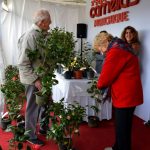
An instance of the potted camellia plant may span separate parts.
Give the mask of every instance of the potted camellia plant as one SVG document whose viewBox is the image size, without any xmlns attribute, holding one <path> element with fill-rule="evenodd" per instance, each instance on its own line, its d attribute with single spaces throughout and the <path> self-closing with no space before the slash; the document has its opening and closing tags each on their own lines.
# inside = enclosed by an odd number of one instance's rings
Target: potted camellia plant
<svg viewBox="0 0 150 150">
<path fill-rule="evenodd" d="M 5 117 L 3 118 L 2 116 L 1 125 L 2 129 L 5 130 L 6 128 L 13 133 L 13 138 L 9 140 L 9 144 L 10 148 L 17 149 L 21 150 L 23 146 L 23 142 L 28 138 L 27 136 L 25 131 L 23 126 L 19 126 L 21 125 L 20 122 L 22 123 L 24 120 L 24 116 L 20 114 L 20 111 L 24 103 L 25 97 L 24 91 L 25 91 L 24 85 L 20 82 L 19 75 L 18 77 L 19 72 L 18 68 L 15 66 L 10 65 L 6 67 L 5 72 L 5 81 L 3 85 L 1 85 L 1 91 L 4 95 L 5 99 L 6 111 L 8 111 L 4 114 Z M 6 127 L 5 125 L 6 121 L 6 117 L 5 114 L 7 115 L 7 118 L 9 122 L 9 124 L 8 123 Z M 12 121 L 13 121 L 13 125 L 10 124 L 11 122 Z"/>
<path fill-rule="evenodd" d="M 52 86 L 57 84 L 58 82 L 55 78 L 55 69 L 57 69 L 57 65 L 60 64 L 64 64 L 65 66 L 68 62 L 70 58 L 71 53 L 75 46 L 75 42 L 74 37 L 72 32 L 68 32 L 63 29 L 59 28 L 53 28 L 45 37 L 45 33 L 41 32 L 39 37 L 37 40 L 37 49 L 33 50 L 28 50 L 28 57 L 32 60 L 30 61 L 35 60 L 40 61 L 38 67 L 36 67 L 35 71 L 38 75 L 42 82 L 42 90 L 37 93 L 36 95 L 44 97 L 40 103 L 39 101 L 39 105 L 42 105 L 46 103 L 47 100 L 51 98 L 52 92 Z M 38 59 L 42 57 L 44 59 L 40 60 Z M 42 55 L 41 53 L 42 50 Z"/>
<path fill-rule="evenodd" d="M 6 116 L 3 118 L 2 119 L 1 123 L 4 130 L 6 129 L 5 123 L 8 118 L 8 120 L 9 124 L 12 120 L 16 119 L 16 116 L 18 116 L 23 105 L 23 103 L 25 99 L 24 90 L 25 90 L 23 85 L 20 81 L 18 76 L 19 72 L 17 67 L 15 66 L 9 65 L 5 70 L 5 81 L 3 85 L 2 84 L 0 89 L 3 94 L 4 94 L 6 109 L 7 112 L 4 114 L 7 114 L 7 118 L 6 120 Z"/>
<path fill-rule="evenodd" d="M 19 124 L 17 126 L 17 124 L 15 125 L 9 125 L 8 128 L 13 134 L 13 136 L 9 141 L 9 149 L 16 149 L 20 150 L 25 149 L 26 145 L 24 142 L 29 139 L 28 134 L 30 131 L 31 130 L 25 131 L 25 130 L 23 126 Z"/>
<path fill-rule="evenodd" d="M 51 127 L 48 131 L 47 133 L 47 137 L 48 139 L 52 139 L 58 144 L 59 150 L 73 150 L 73 143 L 72 136 L 75 134 L 79 135 L 79 127 L 82 120 L 85 115 L 85 108 L 81 106 L 76 102 L 73 103 L 75 104 L 68 104 L 67 107 L 62 98 L 59 102 L 55 102 L 50 106 L 49 111 L 49 115 L 51 111 L 52 112 L 54 113 L 48 117 L 52 120 L 52 124 Z"/>
<path fill-rule="evenodd" d="M 87 82 L 91 85 L 90 86 L 87 90 L 87 91 L 91 96 L 91 98 L 95 101 L 95 105 L 90 106 L 91 109 L 93 109 L 95 115 L 91 116 L 88 116 L 88 125 L 91 127 L 97 127 L 99 125 L 99 121 L 98 112 L 101 110 L 99 109 L 101 104 L 103 100 L 103 98 L 102 91 L 98 89 L 96 85 L 97 85 L 97 78 L 95 78 L 93 79 L 89 82 Z"/>
<path fill-rule="evenodd" d="M 84 42 L 83 48 L 83 52 L 82 65 L 84 69 L 83 70 L 84 77 L 88 79 L 93 79 L 95 75 L 95 71 L 93 67 L 92 68 L 92 63 L 95 57 L 93 51 L 93 50 L 87 41 L 85 44 Z"/>
<path fill-rule="evenodd" d="M 81 69 L 83 66 L 80 55 L 78 54 L 76 54 L 72 62 L 71 61 L 71 65 L 73 69 L 73 73 L 74 79 L 82 79 L 83 77 L 83 73 Z"/>
</svg>

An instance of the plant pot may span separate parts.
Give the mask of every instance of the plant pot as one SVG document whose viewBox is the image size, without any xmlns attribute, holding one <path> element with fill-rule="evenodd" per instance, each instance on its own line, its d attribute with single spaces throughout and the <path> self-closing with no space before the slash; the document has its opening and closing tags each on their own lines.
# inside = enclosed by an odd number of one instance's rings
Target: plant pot
<svg viewBox="0 0 150 150">
<path fill-rule="evenodd" d="M 87 69 L 83 69 L 82 74 L 83 74 L 83 78 L 87 78 Z"/>
<path fill-rule="evenodd" d="M 64 141 L 65 142 L 61 143 L 58 144 L 59 150 L 74 150 L 72 147 L 72 138 L 68 137 L 66 137 L 65 136 Z M 64 145 L 64 143 L 65 143 L 65 144 Z"/>
<path fill-rule="evenodd" d="M 96 116 L 88 116 L 88 126 L 91 127 L 98 127 L 99 125 L 99 118 Z"/>
<path fill-rule="evenodd" d="M 48 97 L 46 96 L 41 95 L 41 93 L 39 92 L 37 92 L 35 93 L 36 97 L 36 104 L 40 106 L 41 106 L 45 105 L 48 101 Z"/>
<path fill-rule="evenodd" d="M 25 117 L 24 116 L 20 114 L 21 115 L 18 115 L 16 119 L 17 121 L 17 123 L 25 121 Z"/>
<path fill-rule="evenodd" d="M 9 143 L 9 150 L 27 150 L 27 148 L 26 143 L 22 142 L 15 141 L 11 143 Z"/>
<path fill-rule="evenodd" d="M 87 79 L 91 80 L 92 79 L 94 78 L 95 74 L 96 73 L 92 70 L 88 70 L 87 73 Z"/>
<path fill-rule="evenodd" d="M 16 146 L 18 149 L 19 150 L 26 150 L 26 144 L 21 142 L 16 142 Z"/>
<path fill-rule="evenodd" d="M 83 78 L 83 74 L 81 70 L 76 70 L 78 71 L 74 71 L 74 78 L 77 79 L 82 79 Z"/>
<path fill-rule="evenodd" d="M 12 124 L 11 123 L 11 120 L 9 118 L 5 117 L 1 119 L 1 126 L 2 130 L 6 130 L 8 125 Z"/>
<path fill-rule="evenodd" d="M 68 147 L 62 144 L 58 144 L 58 149 L 61 150 L 75 150 L 75 148 L 66 148 Z"/>
<path fill-rule="evenodd" d="M 71 79 L 72 77 L 72 71 L 66 71 L 64 74 L 64 78 L 67 79 Z"/>
<path fill-rule="evenodd" d="M 61 150 L 67 150 L 67 147 L 66 146 L 62 144 L 58 144 L 58 149 Z"/>
</svg>

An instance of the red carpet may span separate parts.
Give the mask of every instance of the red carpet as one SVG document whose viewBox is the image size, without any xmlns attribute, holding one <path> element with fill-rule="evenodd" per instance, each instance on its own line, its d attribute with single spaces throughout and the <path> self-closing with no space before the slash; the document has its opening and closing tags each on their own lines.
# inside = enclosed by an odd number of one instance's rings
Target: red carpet
<svg viewBox="0 0 150 150">
<path fill-rule="evenodd" d="M 110 146 L 113 144 L 114 140 L 114 125 L 113 120 L 107 121 L 108 120 L 105 120 L 101 121 L 98 128 L 92 128 L 88 127 L 87 123 L 83 123 L 80 128 L 80 136 L 74 137 L 73 143 L 74 141 L 74 146 L 76 149 L 77 150 L 103 150 L 105 147 Z M 148 127 L 144 125 L 142 120 L 136 117 L 134 117 L 133 132 L 133 142 L 132 140 L 133 146 L 133 150 L 150 150 L 150 127 Z M 8 142 L 7 142 L 12 136 L 13 135 L 9 132 L 5 132 L 0 129 L 0 145 L 1 145 L 3 150 L 8 150 Z M 39 135 L 39 138 L 45 141 L 46 145 L 41 147 L 40 150 L 58 150 L 58 148 L 56 144 L 51 140 L 47 141 L 44 136 Z"/>
</svg>

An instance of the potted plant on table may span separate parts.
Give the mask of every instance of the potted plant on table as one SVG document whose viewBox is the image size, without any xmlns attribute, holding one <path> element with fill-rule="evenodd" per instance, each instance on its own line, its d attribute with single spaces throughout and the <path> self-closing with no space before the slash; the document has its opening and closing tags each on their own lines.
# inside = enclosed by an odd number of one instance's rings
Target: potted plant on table
<svg viewBox="0 0 150 150">
<path fill-rule="evenodd" d="M 95 71 L 93 67 L 92 68 L 92 63 L 94 59 L 95 55 L 94 57 L 93 48 L 92 50 L 90 43 L 89 45 L 88 42 L 84 43 L 83 47 L 83 51 L 82 54 L 83 52 L 82 65 L 84 69 L 83 68 L 84 76 L 85 77 L 88 79 L 93 79 L 95 75 Z"/>
<path fill-rule="evenodd" d="M 83 65 L 81 59 L 82 58 L 78 55 L 77 54 L 74 58 L 73 62 L 71 64 L 73 68 L 73 75 L 75 79 L 82 79 L 83 77 L 83 71 L 81 69 Z"/>
<path fill-rule="evenodd" d="M 57 84 L 58 82 L 55 78 L 55 69 L 57 69 L 57 65 L 60 64 L 66 65 L 68 62 L 70 58 L 71 53 L 75 46 L 75 42 L 74 37 L 72 32 L 68 32 L 63 29 L 59 28 L 53 28 L 45 37 L 45 33 L 41 32 L 39 37 L 37 40 L 37 49 L 35 50 L 28 50 L 28 56 L 32 62 L 32 60 L 35 60 L 40 61 L 38 68 L 37 66 L 35 72 L 37 73 L 42 82 L 42 90 L 37 93 L 39 95 L 43 97 L 44 95 L 44 100 L 42 100 L 39 104 L 39 105 L 43 105 L 47 102 L 50 97 L 51 100 L 52 90 L 52 86 Z M 39 58 L 44 58 L 41 60 L 39 60 Z M 41 52 L 42 50 L 42 54 Z"/>
<path fill-rule="evenodd" d="M 84 77 L 85 77 L 90 80 L 94 78 L 95 74 L 95 70 L 93 68 L 90 63 L 92 61 L 88 62 L 90 61 L 85 57 L 83 59 L 83 66 L 84 70 L 83 68 Z"/>
</svg>

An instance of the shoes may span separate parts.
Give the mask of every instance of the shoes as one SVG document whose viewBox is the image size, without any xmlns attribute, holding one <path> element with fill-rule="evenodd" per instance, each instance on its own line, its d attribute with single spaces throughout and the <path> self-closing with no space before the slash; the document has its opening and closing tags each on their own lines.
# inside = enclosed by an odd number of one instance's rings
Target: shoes
<svg viewBox="0 0 150 150">
<path fill-rule="evenodd" d="M 112 147 L 107 147 L 103 150 L 113 150 Z"/>
<path fill-rule="evenodd" d="M 31 144 L 42 146 L 44 145 L 44 142 L 40 140 L 38 138 L 36 139 L 30 139 L 26 141 L 29 142 Z"/>
<path fill-rule="evenodd" d="M 45 130 L 40 129 L 39 132 L 40 134 L 45 135 L 46 135 L 47 131 Z"/>
</svg>

